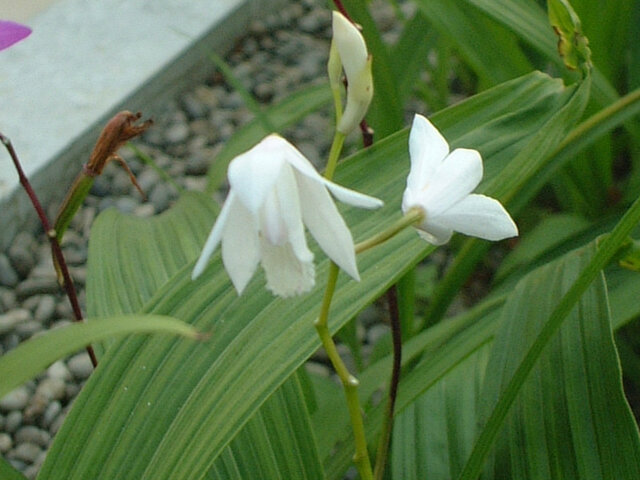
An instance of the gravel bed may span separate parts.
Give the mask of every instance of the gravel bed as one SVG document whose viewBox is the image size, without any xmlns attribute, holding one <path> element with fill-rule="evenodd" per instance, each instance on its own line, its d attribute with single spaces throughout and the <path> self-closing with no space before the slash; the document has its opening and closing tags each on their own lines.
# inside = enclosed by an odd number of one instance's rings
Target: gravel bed
<svg viewBox="0 0 640 480">
<path fill-rule="evenodd" d="M 304 85 L 324 80 L 326 76 L 326 61 L 331 33 L 329 12 L 325 0 L 304 0 L 294 2 L 280 12 L 252 25 L 246 36 L 226 58 L 235 75 L 260 103 L 267 104 L 283 98 Z M 216 75 L 165 105 L 152 128 L 134 144 L 183 187 L 192 190 L 204 190 L 207 169 L 226 140 L 243 124 L 252 118 L 240 95 L 227 85 L 221 75 Z M 85 351 L 55 363 L 36 379 L 18 388 L 0 400 L 0 454 L 30 478 L 35 478 L 53 438 L 60 427 L 74 399 L 93 369 Z M 0 355 L 39 332 L 71 323 L 72 313 L 67 300 L 59 291 L 51 261 L 49 246 L 42 232 L 20 232 L 7 251 L 0 252 Z M 95 183 L 85 204 L 74 219 L 63 243 L 64 252 L 79 290 L 80 301 L 84 305 L 88 235 L 93 221 L 100 211 L 110 207 L 145 217 L 164 211 L 174 203 L 179 193 L 153 169 L 140 162 L 128 148 L 122 148 L 120 153 L 126 159 L 149 198 L 146 203 L 132 186 L 126 173 L 116 165 L 109 165 Z M 315 163 L 321 165 L 328 152 L 332 130 L 332 112 L 327 111 L 309 115 L 300 125 L 285 132 L 285 136 Z M 363 313 L 360 333 L 369 345 L 385 333 L 380 327 L 381 310 L 372 306 Z M 379 23 L 392 36 L 393 13 L 386 2 L 377 1 L 372 8 Z M 323 355 L 318 352 L 313 370 L 323 369 Z M 56 210 L 52 207 L 49 212 L 52 219 Z"/>
</svg>

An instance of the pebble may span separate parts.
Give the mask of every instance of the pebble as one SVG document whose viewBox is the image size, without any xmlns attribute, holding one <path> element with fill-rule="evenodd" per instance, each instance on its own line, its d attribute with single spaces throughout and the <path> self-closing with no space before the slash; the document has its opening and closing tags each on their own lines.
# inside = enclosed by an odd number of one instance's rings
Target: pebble
<svg viewBox="0 0 640 480">
<path fill-rule="evenodd" d="M 52 295 L 42 295 L 39 300 L 36 308 L 34 314 L 34 319 L 40 323 L 44 323 L 48 321 L 52 318 L 55 313 L 56 307 L 56 298 Z"/>
<path fill-rule="evenodd" d="M 21 410 L 25 408 L 29 401 L 30 393 L 27 387 L 23 385 L 23 386 L 18 387 L 7 394 L 0 400 L 0 410 L 7 411 L 12 411 Z M 8 422 L 8 416 L 7 418 L 7 424 Z"/>
<path fill-rule="evenodd" d="M 11 433 L 15 432 L 19 428 L 23 421 L 23 415 L 21 410 L 16 409 L 8 413 L 5 420 L 5 426 L 4 428 L 6 432 Z"/>
<path fill-rule="evenodd" d="M 30 425 L 19 428 L 16 432 L 14 436 L 15 441 L 19 444 L 24 443 L 31 443 L 37 445 L 41 447 L 47 447 L 51 439 L 51 435 L 46 431 Z"/>
<path fill-rule="evenodd" d="M 72 375 L 65 363 L 65 362 L 60 360 L 54 363 L 48 368 L 46 373 L 49 378 L 59 379 L 66 382 L 72 379 Z"/>
<path fill-rule="evenodd" d="M 20 232 L 15 238 L 8 252 L 8 256 L 12 266 L 21 278 L 25 278 L 29 273 L 35 264 L 34 256 L 31 248 L 35 243 L 33 235 L 26 232 Z"/>
<path fill-rule="evenodd" d="M 9 287 L 13 287 L 18 284 L 19 279 L 18 275 L 11 265 L 11 263 L 9 259 L 4 253 L 0 253 L 0 285 Z"/>
<path fill-rule="evenodd" d="M 4 314 L 0 315 L 0 335 L 4 334 L 13 330 L 19 325 L 23 323 L 28 322 L 31 318 L 31 312 L 27 309 L 21 308 L 11 310 Z"/>
<path fill-rule="evenodd" d="M 39 294 L 50 294 L 59 292 L 59 286 L 55 275 L 50 275 L 52 276 L 27 278 L 27 279 L 18 284 L 15 291 L 18 299 L 24 299 L 24 298 Z"/>
<path fill-rule="evenodd" d="M 42 422 L 43 427 L 50 427 L 56 419 L 62 410 L 62 407 L 60 402 L 56 400 L 49 404 L 46 409 L 43 415 Z"/>
<path fill-rule="evenodd" d="M 90 359 L 87 353 L 83 352 L 75 355 L 68 360 L 67 365 L 69 370 L 74 377 L 80 380 L 84 380 L 88 378 L 93 371 L 93 367 Z"/>
<path fill-rule="evenodd" d="M 29 464 L 34 463 L 42 451 L 41 447 L 35 444 L 31 443 L 21 443 L 8 453 L 7 457 L 12 459 L 16 459 Z"/>
<path fill-rule="evenodd" d="M 0 453 L 4 454 L 8 452 L 13 446 L 13 442 L 12 438 L 9 434 L 2 432 L 0 432 Z"/>
</svg>

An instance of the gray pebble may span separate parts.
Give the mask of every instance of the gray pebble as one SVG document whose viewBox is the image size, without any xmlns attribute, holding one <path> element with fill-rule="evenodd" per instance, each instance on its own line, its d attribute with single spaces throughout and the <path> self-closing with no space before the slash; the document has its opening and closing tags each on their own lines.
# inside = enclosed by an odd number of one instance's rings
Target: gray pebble
<svg viewBox="0 0 640 480">
<path fill-rule="evenodd" d="M 0 401 L 0 410 L 8 411 L 21 410 L 26 406 L 29 400 L 30 394 L 29 389 L 23 385 L 18 387 L 3 397 Z M 7 419 L 8 422 L 8 416 Z"/>
<path fill-rule="evenodd" d="M 165 139 L 168 144 L 177 144 L 186 141 L 190 134 L 189 127 L 186 122 L 180 122 L 171 125 L 165 132 Z"/>
<path fill-rule="evenodd" d="M 31 443 L 20 443 L 12 450 L 7 454 L 7 457 L 19 460 L 29 464 L 34 463 L 40 454 L 42 450 L 38 445 Z"/>
<path fill-rule="evenodd" d="M 26 443 L 31 443 L 37 445 L 41 447 L 47 447 L 51 439 L 51 435 L 46 431 L 30 425 L 19 428 L 16 432 L 14 436 L 15 441 L 19 444 Z"/>
<path fill-rule="evenodd" d="M 185 171 L 186 175 L 203 175 L 207 173 L 212 157 L 209 155 L 200 152 L 190 156 L 187 160 Z"/>
<path fill-rule="evenodd" d="M 83 352 L 76 355 L 72 357 L 68 360 L 67 365 L 70 371 L 74 377 L 80 380 L 84 380 L 88 378 L 93 371 L 93 367 L 90 359 L 87 353 Z"/>
<path fill-rule="evenodd" d="M 56 419 L 62 410 L 61 402 L 57 401 L 53 401 L 47 406 L 43 415 L 42 422 L 43 427 L 50 427 Z"/>
<path fill-rule="evenodd" d="M 5 420 L 5 431 L 9 433 L 13 433 L 19 428 L 23 421 L 23 415 L 21 411 L 17 410 L 13 410 L 8 413 Z"/>
<path fill-rule="evenodd" d="M 34 313 L 34 319 L 39 322 L 44 323 L 48 321 L 52 318 L 55 313 L 56 307 L 56 298 L 52 295 L 42 295 L 40 298 Z"/>
<path fill-rule="evenodd" d="M 4 454 L 8 452 L 13 446 L 13 442 L 11 436 L 6 433 L 2 432 L 0 432 L 0 453 Z"/>
<path fill-rule="evenodd" d="M 8 289 L 0 286 L 0 305 L 5 312 L 12 309 L 16 306 L 16 297 L 15 293 L 12 289 Z"/>
<path fill-rule="evenodd" d="M 4 253 L 0 253 L 0 285 L 9 287 L 13 287 L 18 284 L 19 279 L 18 275 L 12 266 L 8 257 Z"/>
<path fill-rule="evenodd" d="M 20 232 L 15 238 L 8 252 L 9 258 L 14 269 L 22 278 L 26 277 L 35 264 L 35 259 L 31 248 L 34 244 L 34 239 L 32 235 L 26 232 Z"/>
<path fill-rule="evenodd" d="M 50 294 L 59 292 L 60 288 L 57 282 L 55 275 L 52 276 L 28 278 L 17 285 L 16 290 L 16 294 L 19 299 L 23 299 L 38 294 Z"/>
<path fill-rule="evenodd" d="M 47 370 L 47 376 L 50 378 L 54 378 L 59 379 L 63 381 L 67 381 L 71 380 L 72 376 L 69 370 L 64 361 L 60 360 L 52 364 Z"/>
<path fill-rule="evenodd" d="M 55 419 L 51 424 L 49 428 L 49 432 L 53 435 L 55 435 L 61 427 L 66 417 L 67 410 L 63 410 Z"/>
<path fill-rule="evenodd" d="M 145 170 L 138 176 L 137 180 L 139 184 L 143 191 L 148 192 L 151 190 L 160 179 L 159 174 L 154 170 L 149 168 Z"/>
<path fill-rule="evenodd" d="M 171 201 L 175 194 L 175 190 L 169 185 L 165 183 L 160 183 L 155 186 L 153 190 L 149 196 L 149 201 L 154 205 L 156 212 L 161 212 L 169 208 Z"/>
<path fill-rule="evenodd" d="M 30 337 L 44 328 L 41 323 L 34 320 L 28 320 L 30 321 L 20 323 L 15 327 L 15 331 L 21 338 L 25 339 Z"/>
<path fill-rule="evenodd" d="M 13 309 L 2 315 L 0 315 L 0 335 L 4 334 L 13 330 L 19 325 L 23 323 L 28 322 L 31 318 L 31 313 L 29 310 L 20 308 L 21 309 Z"/>
<path fill-rule="evenodd" d="M 130 197 L 125 196 L 118 198 L 115 202 L 115 207 L 120 211 L 124 213 L 132 213 L 139 204 L 140 203 Z"/>
<path fill-rule="evenodd" d="M 205 117 L 208 113 L 208 108 L 195 94 L 191 93 L 186 93 L 182 98 L 181 105 L 188 117 L 192 119 L 196 119 Z"/>
</svg>

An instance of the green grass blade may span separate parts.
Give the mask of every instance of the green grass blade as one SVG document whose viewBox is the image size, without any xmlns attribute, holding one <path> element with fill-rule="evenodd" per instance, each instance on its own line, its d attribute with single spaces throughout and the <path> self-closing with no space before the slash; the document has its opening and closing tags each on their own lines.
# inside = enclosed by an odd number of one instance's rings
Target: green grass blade
<svg viewBox="0 0 640 480">
<path fill-rule="evenodd" d="M 102 319 L 94 319 L 86 323 L 77 323 L 50 331 L 40 336 L 34 337 L 22 343 L 0 357 L 0 398 L 23 383 L 34 378 L 57 360 L 71 354 L 96 341 L 115 336 L 137 333 L 165 333 L 182 336 L 194 339 L 199 337 L 198 331 L 191 326 L 172 318 L 156 315 L 126 315 Z"/>
<path fill-rule="evenodd" d="M 638 199 L 628 211 L 611 233 L 602 240 L 597 250 L 579 271 L 574 280 L 565 288 L 566 292 L 555 306 L 549 310 L 549 315 L 541 326 L 539 333 L 511 376 L 504 378 L 504 385 L 500 390 L 498 400 L 492 408 L 484 427 L 477 440 L 471 455 L 459 480 L 472 480 L 479 476 L 484 462 L 513 403 L 544 349 L 551 340 L 581 297 L 615 254 L 640 220 L 640 199 Z M 634 424 L 636 438 L 630 437 L 633 441 L 630 445 L 634 451 L 636 466 L 640 465 L 640 453 L 637 435 L 637 428 Z M 551 299 L 557 298 L 557 291 L 554 291 Z M 603 392 L 599 395 L 604 399 L 608 396 Z M 613 477 L 606 476 L 603 478 L 616 478 L 615 474 Z M 518 313 L 517 303 L 514 312 Z M 607 467 L 614 468 L 615 464 Z M 593 400 L 598 400 L 597 395 Z M 640 470 L 636 475 L 640 475 Z"/>
</svg>

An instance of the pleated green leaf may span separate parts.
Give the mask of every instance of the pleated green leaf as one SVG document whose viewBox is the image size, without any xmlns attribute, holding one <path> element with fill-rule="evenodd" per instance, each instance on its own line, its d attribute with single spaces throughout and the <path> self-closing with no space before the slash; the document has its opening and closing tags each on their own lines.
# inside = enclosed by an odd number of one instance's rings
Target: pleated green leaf
<svg viewBox="0 0 640 480">
<path fill-rule="evenodd" d="M 168 317 L 156 315 L 123 315 L 104 319 L 93 319 L 86 323 L 77 323 L 49 331 L 42 335 L 30 338 L 0 357 L 0 398 L 23 383 L 34 378 L 57 360 L 73 353 L 94 342 L 110 337 L 135 333 L 167 333 L 187 337 L 194 339 L 199 337 L 197 330 L 185 323 Z"/>
<path fill-rule="evenodd" d="M 494 454 L 485 471 L 489 478 L 503 477 L 529 479 L 575 478 L 586 479 L 625 479 L 640 478 L 640 442 L 637 427 L 623 394 L 620 368 L 613 340 L 606 286 L 602 274 L 582 296 L 540 358 L 520 391 L 498 438 Z M 592 258 L 596 246 L 590 246 L 540 269 L 518 285 L 506 304 L 502 315 L 503 325 L 496 338 L 485 376 L 482 410 L 485 416 L 491 409 L 505 382 L 509 379 L 561 298 Z"/>
<path fill-rule="evenodd" d="M 315 450 L 314 435 L 304 401 L 298 376 L 294 375 L 266 401 L 262 408 L 254 415 L 236 437 L 228 448 L 223 451 L 205 477 L 212 480 L 243 480 L 252 478 L 281 480 L 296 479 L 321 479 L 325 477 L 318 456 L 312 454 Z"/>
<path fill-rule="evenodd" d="M 191 264 L 178 269 L 144 304 L 142 311 L 170 315 L 193 323 L 199 330 L 212 332 L 212 338 L 205 345 L 172 339 L 128 339 L 110 347 L 101 361 L 105 366 L 89 379 L 55 441 L 42 470 L 41 478 L 86 479 L 201 478 L 215 465 L 215 461 L 265 402 L 320 345 L 313 327 L 321 300 L 329 263 L 317 255 L 317 287 L 305 296 L 286 300 L 274 298 L 264 290 L 264 276 L 258 273 L 239 299 L 230 284 L 217 253 L 202 276 L 196 282 L 190 281 Z M 535 135 L 540 123 L 553 116 L 560 104 L 572 98 L 561 84 L 537 72 L 500 86 L 432 117 L 450 140 L 500 156 L 514 156 L 527 140 Z M 353 157 L 338 168 L 336 182 L 384 199 L 386 207 L 374 212 L 346 208 L 342 210 L 356 240 L 362 240 L 400 218 L 400 201 L 409 167 L 407 148 L 408 133 L 405 129 Z M 359 284 L 341 276 L 332 308 L 331 331 L 337 330 L 433 249 L 410 230 L 357 258 L 362 280 Z M 179 214 L 167 228 L 151 232 L 151 239 L 161 235 L 168 246 L 161 250 L 142 241 L 134 248 L 114 242 L 114 221 L 106 215 L 99 217 L 93 228 L 90 256 L 99 251 L 89 273 L 101 278 L 95 280 L 108 300 L 119 301 L 110 290 L 127 278 L 136 278 L 144 291 L 153 291 L 136 263 L 123 263 L 119 256 L 123 251 L 137 251 L 142 265 L 150 265 L 154 259 L 168 265 L 181 263 L 156 257 L 173 254 L 169 246 L 194 233 L 182 228 Z M 506 130 L 506 112 L 514 110 L 522 113 L 511 118 L 512 131 Z M 184 212 L 195 210 L 200 201 L 184 199 Z M 144 296 L 127 294 L 131 305 Z M 197 220 L 210 226 L 213 217 Z M 485 157 L 488 166 L 494 161 L 491 154 Z"/>
</svg>

